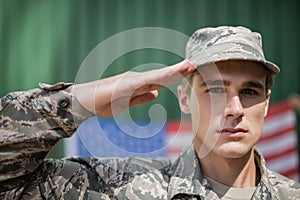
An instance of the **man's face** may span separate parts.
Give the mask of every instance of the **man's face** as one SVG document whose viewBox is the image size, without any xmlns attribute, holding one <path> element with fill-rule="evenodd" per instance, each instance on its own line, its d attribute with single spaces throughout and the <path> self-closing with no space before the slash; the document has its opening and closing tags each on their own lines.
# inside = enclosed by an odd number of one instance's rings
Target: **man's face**
<svg viewBox="0 0 300 200">
<path fill-rule="evenodd" d="M 200 68 L 199 73 L 195 73 L 193 77 L 191 94 L 187 95 L 181 92 L 178 94 L 182 100 L 185 95 L 185 100 L 180 102 L 187 105 L 180 105 L 184 112 L 191 114 L 193 130 L 196 134 L 195 139 L 195 149 L 200 157 L 205 156 L 209 153 L 213 153 L 225 158 L 236 158 L 241 157 L 250 151 L 261 136 L 264 120 L 269 104 L 270 91 L 266 91 L 266 71 L 261 63 L 246 61 L 225 61 L 216 63 L 217 69 L 215 65 L 207 65 Z"/>
</svg>

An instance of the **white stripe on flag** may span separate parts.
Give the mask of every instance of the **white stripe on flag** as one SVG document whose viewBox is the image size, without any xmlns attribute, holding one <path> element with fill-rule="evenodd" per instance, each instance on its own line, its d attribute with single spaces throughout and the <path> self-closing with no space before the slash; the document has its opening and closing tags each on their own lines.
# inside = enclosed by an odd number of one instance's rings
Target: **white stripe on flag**
<svg viewBox="0 0 300 200">
<path fill-rule="evenodd" d="M 267 164 L 268 164 L 269 169 L 273 170 L 277 172 L 282 172 L 287 171 L 293 169 L 298 166 L 297 152 L 292 152 L 292 153 L 285 155 L 284 158 L 280 158 L 269 160 Z"/>
<path fill-rule="evenodd" d="M 175 134 L 169 134 L 167 135 L 167 139 L 166 143 L 169 147 L 170 148 L 174 147 L 178 148 L 182 147 L 186 147 L 186 145 L 192 141 L 193 137 L 193 136 L 192 132 L 186 131 Z"/>
<path fill-rule="evenodd" d="M 167 150 L 167 157 L 171 159 L 171 160 L 175 160 L 186 146 L 191 143 L 191 142 L 193 139 L 193 135 L 192 131 L 183 131 L 176 134 L 172 133 L 168 133 L 167 136 L 166 140 Z"/>
<path fill-rule="evenodd" d="M 289 127 L 295 127 L 295 116 L 293 111 L 292 110 L 288 110 L 286 111 L 281 113 L 275 114 L 277 115 L 268 116 L 265 121 L 265 123 L 263 129 L 263 136 L 268 136 L 285 129 Z"/>
<path fill-rule="evenodd" d="M 296 117 L 294 112 L 285 101 L 271 105 L 269 113 L 267 117 L 266 117 L 261 140 L 255 146 L 261 151 L 265 158 L 267 163 L 268 168 L 295 180 L 299 181 L 298 172 L 298 155 L 297 144 L 296 121 Z"/>
<path fill-rule="evenodd" d="M 271 138 L 262 142 L 258 142 L 256 145 L 256 146 L 261 152 L 264 156 L 267 156 L 275 154 L 278 152 L 283 151 L 292 147 L 295 147 L 297 144 L 296 138 L 296 134 L 293 130 L 289 132 L 275 138 Z"/>
</svg>

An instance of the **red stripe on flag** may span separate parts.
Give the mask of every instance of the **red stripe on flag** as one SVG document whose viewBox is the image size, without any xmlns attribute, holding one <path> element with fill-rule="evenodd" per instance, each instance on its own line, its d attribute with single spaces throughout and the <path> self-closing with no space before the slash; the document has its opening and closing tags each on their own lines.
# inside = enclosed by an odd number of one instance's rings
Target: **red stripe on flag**
<svg viewBox="0 0 300 200">
<path fill-rule="evenodd" d="M 266 161 L 266 162 L 276 159 L 280 159 L 284 160 L 284 157 L 296 151 L 297 150 L 296 146 L 293 146 L 287 149 L 285 149 L 281 151 L 275 152 L 271 154 L 267 155 L 264 156 Z"/>
<path fill-rule="evenodd" d="M 262 143 L 267 141 L 270 140 L 275 139 L 279 137 L 282 137 L 284 135 L 289 135 L 292 131 L 294 134 L 295 130 L 295 126 L 291 126 L 293 127 L 285 127 L 285 129 L 283 129 L 277 132 L 271 133 L 273 134 L 265 135 L 263 134 L 259 141 L 259 142 L 263 142 Z"/>
<path fill-rule="evenodd" d="M 288 110 L 292 110 L 292 107 L 287 103 L 289 102 L 284 101 L 283 102 L 275 103 L 277 104 L 272 104 L 269 109 L 267 117 L 269 117 L 273 115 L 283 114 L 281 113 L 284 112 Z"/>
<path fill-rule="evenodd" d="M 280 174 L 284 175 L 282 176 L 291 177 L 289 178 L 295 177 L 295 176 L 299 178 L 298 176 L 299 176 L 298 168 L 294 168 L 284 171 L 280 172 Z"/>
<path fill-rule="evenodd" d="M 179 148 L 173 147 L 168 149 L 167 150 L 167 154 L 170 155 L 177 155 L 181 153 L 182 149 L 183 148 Z"/>
<path fill-rule="evenodd" d="M 261 138 L 258 142 L 262 149 L 266 146 L 263 145 L 275 145 L 274 151 L 264 155 L 266 162 L 272 164 L 272 165 L 277 162 L 281 163 L 281 169 L 277 169 L 277 172 L 287 177 L 292 178 L 298 177 L 298 164 L 295 166 L 290 166 L 290 163 L 285 161 L 291 158 L 291 156 L 298 161 L 297 139 L 296 130 L 296 120 L 292 123 L 288 123 L 292 121 L 285 121 L 287 122 L 282 124 L 278 129 L 268 133 L 263 134 Z M 281 116 L 291 116 L 291 120 L 295 118 L 294 112 L 289 104 L 285 101 L 271 105 L 267 116 L 265 119 L 265 124 L 271 125 L 278 125 L 278 120 L 282 119 Z M 284 147 L 276 146 L 277 144 L 271 141 L 278 141 L 291 140 L 291 136 L 295 141 L 295 145 L 286 146 Z"/>
<path fill-rule="evenodd" d="M 184 132 L 191 132 L 192 130 L 191 122 L 188 120 L 182 120 L 180 121 L 168 121 L 166 128 L 166 129 L 169 135 L 170 134 L 177 134 L 178 131 L 182 132 L 186 131 Z"/>
</svg>

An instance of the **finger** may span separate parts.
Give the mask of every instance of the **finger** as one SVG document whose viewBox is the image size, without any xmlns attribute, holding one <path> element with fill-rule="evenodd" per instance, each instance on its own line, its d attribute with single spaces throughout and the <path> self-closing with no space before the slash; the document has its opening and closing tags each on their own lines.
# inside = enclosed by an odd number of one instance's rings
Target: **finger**
<svg viewBox="0 0 300 200">
<path fill-rule="evenodd" d="M 195 71 L 197 67 L 197 65 L 196 65 L 191 62 L 187 60 L 184 60 L 180 62 L 170 66 L 162 69 L 163 71 L 164 69 L 166 74 L 167 72 L 171 73 L 169 75 L 173 73 L 173 74 L 177 74 L 178 73 L 182 75 L 183 76 L 185 76 Z"/>
<path fill-rule="evenodd" d="M 153 84 L 147 84 L 149 85 L 144 85 L 139 88 L 135 90 L 132 96 L 133 97 L 139 96 L 145 94 L 149 93 L 150 91 L 150 93 L 158 90 L 162 88 L 163 87 L 164 87 L 163 85 Z"/>
<path fill-rule="evenodd" d="M 147 97 L 147 93 L 167 86 L 177 82 L 182 79 L 186 74 L 190 73 L 196 69 L 189 61 L 185 60 L 181 62 L 171 66 L 156 70 L 149 71 L 140 73 L 135 72 L 127 73 L 114 77 L 118 80 L 117 85 L 114 89 L 116 89 L 111 99 L 116 100 L 122 98 L 132 98 L 146 94 L 145 96 Z"/>
<path fill-rule="evenodd" d="M 193 72 L 196 70 L 196 65 L 193 64 L 187 60 L 185 60 L 181 62 L 171 66 L 160 69 L 156 71 L 149 71 L 149 78 L 145 80 L 147 83 L 152 84 L 156 83 L 157 84 L 165 86 L 173 84 L 183 79 L 184 77 Z"/>
<path fill-rule="evenodd" d="M 149 92 L 155 90 L 162 88 L 175 83 L 182 79 L 185 76 L 189 73 L 192 73 L 196 69 L 195 65 L 191 64 L 189 61 L 185 60 L 181 62 L 174 65 L 157 70 L 155 70 L 149 71 L 143 74 L 143 81 L 142 86 L 136 89 L 133 93 L 133 97 L 141 95 Z"/>
<path fill-rule="evenodd" d="M 155 90 L 147 93 L 141 94 L 143 95 L 136 96 L 130 100 L 129 105 L 129 107 L 137 106 L 143 104 L 145 104 L 156 99 L 158 96 L 158 92 L 159 91 Z"/>
<path fill-rule="evenodd" d="M 197 66 L 197 65 L 191 62 L 186 59 L 184 60 L 183 61 L 169 67 L 173 70 L 174 74 L 176 72 L 178 72 L 184 76 L 188 75 L 190 73 L 194 72 L 196 70 Z"/>
</svg>

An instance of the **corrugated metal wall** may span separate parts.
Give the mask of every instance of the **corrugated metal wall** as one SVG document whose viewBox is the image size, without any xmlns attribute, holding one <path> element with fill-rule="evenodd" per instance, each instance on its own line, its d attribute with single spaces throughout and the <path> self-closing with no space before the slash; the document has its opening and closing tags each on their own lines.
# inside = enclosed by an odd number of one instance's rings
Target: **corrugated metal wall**
<svg viewBox="0 0 300 200">
<path fill-rule="evenodd" d="M 298 77 L 300 73 L 300 27 L 299 23 L 300 15 L 299 11 L 300 5 L 299 1 L 295 0 L 280 1 L 276 0 L 156 0 L 149 1 L 143 0 L 104 0 L 92 1 L 66 0 L 62 1 L 56 0 L 33 0 L 21 1 L 0 0 L 0 65 L 1 69 L 0 76 L 0 94 L 3 95 L 10 91 L 21 90 L 37 87 L 38 82 L 54 83 L 59 81 L 74 82 L 77 71 L 87 55 L 96 45 L 114 35 L 126 30 L 139 27 L 162 27 L 178 31 L 185 34 L 190 35 L 197 29 L 202 27 L 224 25 L 243 25 L 262 33 L 264 41 L 265 56 L 281 66 L 282 72 L 276 78 L 277 83 L 274 87 L 272 101 L 278 101 L 286 98 L 292 92 L 300 92 L 300 82 Z M 140 64 L 152 62 L 170 64 L 180 61 L 180 57 L 165 52 L 149 50 L 133 52 L 119 58 L 113 64 L 114 68 L 106 73 L 108 75 L 122 72 Z M 165 107 L 169 118 L 178 118 L 180 114 L 176 100 L 169 102 L 173 94 L 167 91 L 163 91 L 158 101 Z M 134 116 L 139 119 L 147 118 L 144 112 L 139 111 L 150 107 L 148 106 L 131 110 Z"/>
</svg>

